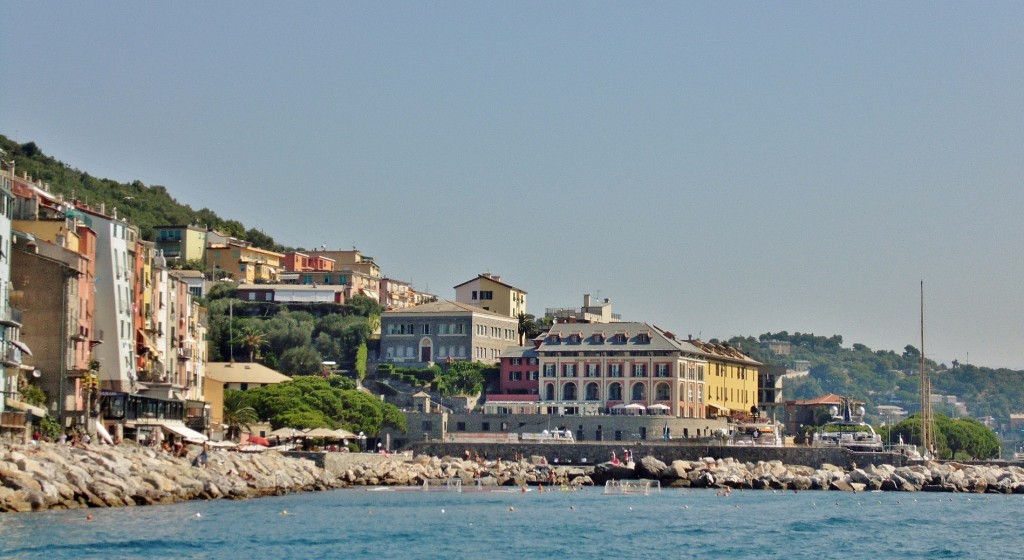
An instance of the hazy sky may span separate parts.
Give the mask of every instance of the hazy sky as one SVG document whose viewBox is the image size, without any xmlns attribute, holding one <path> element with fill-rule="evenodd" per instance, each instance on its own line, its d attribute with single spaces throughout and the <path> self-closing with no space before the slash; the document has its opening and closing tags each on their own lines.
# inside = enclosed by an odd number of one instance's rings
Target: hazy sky
<svg viewBox="0 0 1024 560">
<path fill-rule="evenodd" d="M 898 350 L 919 343 L 919 281 L 926 282 L 926 354 L 942 362 L 957 359 L 984 366 L 1024 368 L 1024 4 L 995 2 L 31 2 L 0 0 L 0 131 L 95 176 L 163 185 L 180 201 L 262 229 L 284 245 L 358 249 L 377 260 L 385 274 L 446 298 L 455 298 L 452 287 L 488 270 L 527 292 L 529 312 L 582 305 L 583 293 L 610 299 L 621 316 L 707 339 L 785 330 L 844 336 L 844 342 Z"/>
</svg>

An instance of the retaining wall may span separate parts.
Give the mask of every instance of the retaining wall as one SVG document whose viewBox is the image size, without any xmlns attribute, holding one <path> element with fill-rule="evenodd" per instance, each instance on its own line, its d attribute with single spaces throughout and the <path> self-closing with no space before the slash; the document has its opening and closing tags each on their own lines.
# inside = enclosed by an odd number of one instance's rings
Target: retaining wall
<svg viewBox="0 0 1024 560">
<path fill-rule="evenodd" d="M 902 466 L 908 463 L 905 456 L 892 453 L 856 453 L 840 448 L 796 447 L 751 447 L 737 446 L 645 443 L 639 446 L 635 442 L 579 443 L 518 443 L 514 444 L 417 442 L 410 445 L 416 454 L 424 454 L 441 457 L 446 455 L 463 458 L 467 449 L 473 457 L 478 454 L 492 460 L 500 457 L 507 459 L 517 455 L 529 457 L 535 455 L 544 457 L 552 464 L 591 465 L 608 461 L 614 451 L 621 459 L 624 449 L 629 449 L 637 459 L 650 455 L 666 463 L 676 460 L 692 461 L 707 457 L 716 458 L 730 458 L 744 462 L 753 462 L 778 460 L 787 465 L 801 465 L 817 468 L 826 463 L 849 469 L 858 466 L 886 464 Z"/>
</svg>

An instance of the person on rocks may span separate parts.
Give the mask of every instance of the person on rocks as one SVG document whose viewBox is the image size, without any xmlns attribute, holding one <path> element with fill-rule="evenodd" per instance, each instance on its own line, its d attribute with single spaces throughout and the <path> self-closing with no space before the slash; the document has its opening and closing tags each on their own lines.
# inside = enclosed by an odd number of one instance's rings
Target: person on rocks
<svg viewBox="0 0 1024 560">
<path fill-rule="evenodd" d="M 207 462 L 208 460 L 209 444 L 204 441 L 202 449 L 198 455 L 194 458 L 192 465 L 195 467 L 206 468 Z"/>
</svg>

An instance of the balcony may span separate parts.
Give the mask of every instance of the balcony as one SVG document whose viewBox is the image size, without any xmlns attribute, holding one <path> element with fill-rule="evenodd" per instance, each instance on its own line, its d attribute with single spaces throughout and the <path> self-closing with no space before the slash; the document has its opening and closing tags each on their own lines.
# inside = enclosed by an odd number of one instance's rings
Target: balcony
<svg viewBox="0 0 1024 560">
<path fill-rule="evenodd" d="M 22 325 L 22 311 L 20 310 L 9 307 L 0 313 L 0 325 L 7 327 L 13 327 L 20 328 Z"/>
<path fill-rule="evenodd" d="M 195 358 L 195 349 L 191 348 L 178 348 L 178 358 L 181 360 L 191 360 Z"/>
</svg>

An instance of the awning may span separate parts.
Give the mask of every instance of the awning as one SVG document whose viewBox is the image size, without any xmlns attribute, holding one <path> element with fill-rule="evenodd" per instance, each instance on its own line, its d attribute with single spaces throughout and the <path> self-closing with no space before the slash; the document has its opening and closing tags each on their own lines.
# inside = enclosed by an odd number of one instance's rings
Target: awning
<svg viewBox="0 0 1024 560">
<path fill-rule="evenodd" d="M 720 412 L 721 413 L 729 414 L 730 413 L 730 409 L 722 406 L 710 403 L 708 403 L 707 406 Z"/>
<path fill-rule="evenodd" d="M 143 329 L 137 329 L 138 339 L 142 342 L 141 346 L 145 349 L 144 350 L 152 356 L 158 356 L 158 352 L 152 339 Z"/>
<path fill-rule="evenodd" d="M 19 340 L 9 340 L 8 342 L 21 350 L 25 354 L 29 356 L 33 355 L 28 345 L 23 342 Z"/>
<path fill-rule="evenodd" d="M 44 408 L 32 405 L 7 397 L 4 401 L 6 406 L 23 411 L 30 412 L 35 416 L 39 417 L 43 417 L 47 416 L 47 412 Z"/>
<path fill-rule="evenodd" d="M 165 429 L 187 440 L 193 441 L 201 443 L 208 440 L 207 436 L 201 433 L 191 429 L 181 424 L 164 423 L 160 425 Z"/>
</svg>

